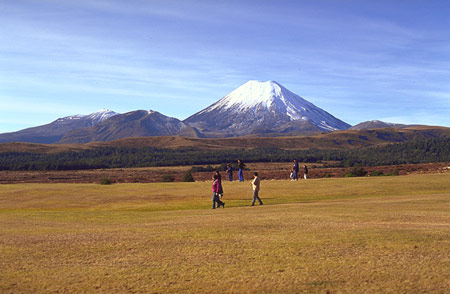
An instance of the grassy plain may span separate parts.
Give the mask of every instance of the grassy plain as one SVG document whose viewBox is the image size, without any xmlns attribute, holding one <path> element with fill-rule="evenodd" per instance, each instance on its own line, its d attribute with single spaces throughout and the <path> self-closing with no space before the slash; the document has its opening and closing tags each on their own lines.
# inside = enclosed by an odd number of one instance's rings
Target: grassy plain
<svg viewBox="0 0 450 294">
<path fill-rule="evenodd" d="M 92 184 L 28 184 L 0 185 L 0 293 L 7 293 L 292 293 L 447 293 L 450 286 L 450 173 L 391 177 L 319 179 L 295 182 L 285 181 L 263 181 L 261 195 L 265 205 L 249 208 L 250 198 L 249 183 L 224 182 L 226 209 L 210 210 L 210 182 L 96 185 Z"/>
</svg>

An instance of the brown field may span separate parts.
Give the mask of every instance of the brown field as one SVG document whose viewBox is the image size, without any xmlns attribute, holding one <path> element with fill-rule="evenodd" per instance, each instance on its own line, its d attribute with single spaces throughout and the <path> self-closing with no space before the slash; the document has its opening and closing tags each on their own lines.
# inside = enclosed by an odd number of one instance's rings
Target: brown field
<svg viewBox="0 0 450 294">
<path fill-rule="evenodd" d="M 248 182 L 224 182 L 226 209 L 210 210 L 210 182 L 182 183 L 116 184 L 107 186 L 95 184 L 28 184 L 0 185 L 0 293 L 448 293 L 450 284 L 450 172 L 389 177 L 342 178 L 318 179 L 297 182 L 274 180 L 262 181 L 261 196 L 266 205 L 249 208 Z"/>
<path fill-rule="evenodd" d="M 102 178 L 107 178 L 116 183 L 147 183 L 162 182 L 162 175 L 170 175 L 174 177 L 177 182 L 182 181 L 184 174 L 193 166 L 182 166 L 178 167 L 159 167 L 137 168 L 100 169 L 92 170 L 56 171 L 0 171 L 0 184 L 25 183 L 99 183 Z M 364 167 L 369 173 L 373 171 L 380 171 L 387 174 L 395 170 L 401 175 L 421 173 L 441 173 L 450 172 L 450 163 L 433 163 L 429 164 L 415 164 L 386 166 Z M 258 171 L 262 179 L 269 180 L 278 180 L 287 179 L 290 173 L 291 163 L 249 163 L 244 175 L 248 178 L 254 171 Z M 314 179 L 328 177 L 342 177 L 349 172 L 350 168 L 324 168 L 319 164 L 308 165 L 310 172 L 308 177 Z M 211 179 L 211 172 L 192 173 L 195 181 L 206 181 Z M 226 173 L 222 171 L 222 176 L 226 181 Z M 237 170 L 234 174 L 234 179 L 237 180 Z M 304 162 L 299 164 L 303 166 Z"/>
</svg>

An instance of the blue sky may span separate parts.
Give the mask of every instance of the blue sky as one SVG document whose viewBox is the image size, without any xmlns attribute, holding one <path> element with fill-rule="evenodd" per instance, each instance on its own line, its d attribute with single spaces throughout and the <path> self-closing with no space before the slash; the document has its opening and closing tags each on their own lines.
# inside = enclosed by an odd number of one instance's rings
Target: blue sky
<svg viewBox="0 0 450 294">
<path fill-rule="evenodd" d="M 0 133 L 14 131 L 51 122 L 60 117 L 76 114 L 87 114 L 106 108 L 122 113 L 139 109 L 156 110 L 164 114 L 182 119 L 208 106 L 249 80 L 276 80 L 288 89 L 350 124 L 376 119 L 391 122 L 450 126 L 450 1 L 388 0 L 367 1 L 353 0 L 278 1 L 270 0 L 251 1 L 135 0 L 0 0 Z"/>
</svg>

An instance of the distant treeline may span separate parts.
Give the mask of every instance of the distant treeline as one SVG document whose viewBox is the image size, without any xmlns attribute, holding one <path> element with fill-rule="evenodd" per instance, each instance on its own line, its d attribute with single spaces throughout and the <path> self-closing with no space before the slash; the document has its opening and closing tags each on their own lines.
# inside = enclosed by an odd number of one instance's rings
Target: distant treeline
<svg viewBox="0 0 450 294">
<path fill-rule="evenodd" d="M 349 167 L 357 165 L 368 166 L 439 162 L 450 162 L 450 138 L 433 138 L 431 139 L 424 139 L 375 147 L 347 150 L 323 150 L 319 149 L 297 150 L 286 150 L 274 148 L 260 148 L 254 149 L 203 151 L 192 149 L 166 149 L 150 147 L 143 148 L 121 147 L 100 147 L 88 150 L 76 152 L 65 152 L 54 154 L 44 154 L 9 152 L 0 154 L 0 170 L 68 170 L 108 168 L 145 167 L 168 166 L 218 164 L 233 162 L 240 158 L 247 162 L 287 162 L 296 159 L 300 162 L 315 163 L 326 161 L 333 161 L 337 163 L 333 166 Z"/>
</svg>

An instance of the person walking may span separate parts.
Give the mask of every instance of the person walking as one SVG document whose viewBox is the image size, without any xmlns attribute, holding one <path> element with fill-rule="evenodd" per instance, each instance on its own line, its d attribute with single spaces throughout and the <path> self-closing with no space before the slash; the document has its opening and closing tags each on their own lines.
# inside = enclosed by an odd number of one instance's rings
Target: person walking
<svg viewBox="0 0 450 294">
<path fill-rule="evenodd" d="M 221 176 L 219 172 L 220 171 L 216 171 L 216 173 L 215 173 L 217 176 L 219 186 L 218 190 L 217 194 L 218 192 L 219 199 L 221 199 L 222 198 L 224 193 L 222 185 Z"/>
<path fill-rule="evenodd" d="M 228 173 L 229 181 L 232 182 L 233 180 L 233 169 L 231 164 L 227 164 L 226 169 L 227 175 Z"/>
<path fill-rule="evenodd" d="M 216 209 L 216 204 L 217 202 L 217 207 L 218 209 L 221 205 L 224 208 L 225 203 L 220 200 L 219 197 L 218 190 L 219 192 L 219 183 L 218 178 L 216 174 L 214 174 L 212 180 L 213 180 L 212 187 L 212 209 Z"/>
<path fill-rule="evenodd" d="M 257 172 L 254 172 L 254 177 L 251 183 L 253 190 L 253 197 L 252 201 L 251 206 L 254 206 L 256 200 L 258 200 L 260 205 L 263 205 L 263 203 L 258 195 L 260 190 L 260 179 Z"/>
<path fill-rule="evenodd" d="M 304 165 L 304 179 L 306 180 L 307 179 L 308 169 L 306 165 Z"/>
<path fill-rule="evenodd" d="M 292 175 L 291 179 L 294 181 L 298 181 L 298 177 L 299 167 L 298 163 L 296 159 L 293 160 L 294 164 L 292 170 Z"/>
<path fill-rule="evenodd" d="M 244 169 L 246 165 L 243 163 L 241 159 L 238 159 L 238 166 L 239 170 L 238 173 L 239 177 L 239 181 L 242 182 L 244 181 L 243 170 Z"/>
</svg>

